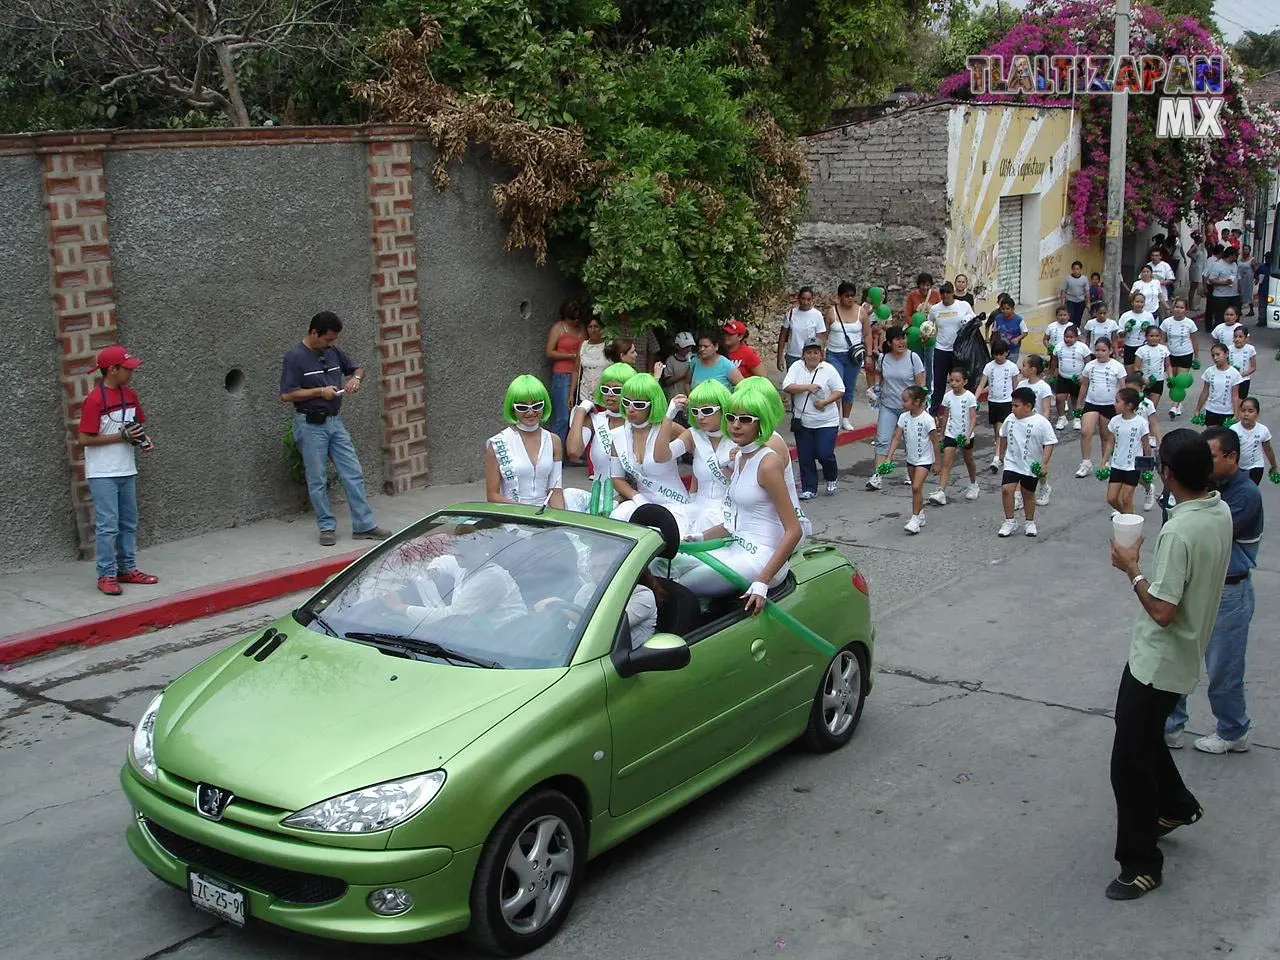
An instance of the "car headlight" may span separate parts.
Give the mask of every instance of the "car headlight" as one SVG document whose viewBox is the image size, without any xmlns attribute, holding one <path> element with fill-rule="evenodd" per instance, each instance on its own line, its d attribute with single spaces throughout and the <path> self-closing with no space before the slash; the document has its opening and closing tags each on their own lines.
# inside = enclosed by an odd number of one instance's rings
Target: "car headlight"
<svg viewBox="0 0 1280 960">
<path fill-rule="evenodd" d="M 289 816 L 282 823 L 287 826 L 330 833 L 366 833 L 388 829 L 401 823 L 419 812 L 436 796 L 446 779 L 445 771 L 437 770 L 368 787 L 322 801 Z"/>
<path fill-rule="evenodd" d="M 131 755 L 134 763 L 139 772 L 152 781 L 157 780 L 157 767 L 154 754 L 154 729 L 163 694 L 156 696 L 149 704 L 135 728 L 131 748 Z"/>
</svg>

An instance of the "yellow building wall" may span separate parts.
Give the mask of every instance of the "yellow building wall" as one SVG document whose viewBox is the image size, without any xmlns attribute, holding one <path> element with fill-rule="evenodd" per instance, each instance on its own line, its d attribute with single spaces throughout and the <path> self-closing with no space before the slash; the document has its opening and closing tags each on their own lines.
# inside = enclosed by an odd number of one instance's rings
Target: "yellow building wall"
<svg viewBox="0 0 1280 960">
<path fill-rule="evenodd" d="M 1000 197 L 1023 196 L 1022 270 L 1018 310 L 1032 331 L 1026 347 L 1043 350 L 1041 331 L 1053 319 L 1061 286 L 1073 260 L 1082 260 L 1085 274 L 1102 270 L 1102 253 L 1096 243 L 1081 245 L 1074 239 L 1067 203 L 1070 174 L 1079 168 L 1078 116 L 1068 109 L 988 104 L 953 105 L 948 116 L 948 188 L 949 220 L 946 231 L 946 277 L 967 273 L 978 311 L 994 312 L 1001 289 L 997 277 Z"/>
</svg>

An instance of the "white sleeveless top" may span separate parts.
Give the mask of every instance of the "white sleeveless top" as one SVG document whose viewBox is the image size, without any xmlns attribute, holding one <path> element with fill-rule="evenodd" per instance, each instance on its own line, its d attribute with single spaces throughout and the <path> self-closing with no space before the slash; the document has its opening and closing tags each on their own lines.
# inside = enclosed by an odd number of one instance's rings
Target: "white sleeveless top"
<svg viewBox="0 0 1280 960">
<path fill-rule="evenodd" d="M 592 470 L 589 479 L 594 480 L 599 476 L 609 476 L 611 460 L 614 454 L 613 450 L 612 429 L 609 425 L 609 414 L 605 411 L 595 411 L 590 416 L 590 463 Z M 584 425 L 584 442 L 589 429 Z"/>
<path fill-rule="evenodd" d="M 760 463 L 766 458 L 778 455 L 765 445 L 745 457 L 740 453 L 723 502 L 724 514 L 724 525 L 737 545 L 764 563 L 785 536 L 785 530 L 769 495 L 757 480 Z"/>
<path fill-rule="evenodd" d="M 634 428 L 630 422 L 612 431 L 610 437 L 614 451 L 612 477 L 627 475 L 634 478 L 637 490 L 647 502 L 662 504 L 671 504 L 681 508 L 692 502 L 680 478 L 677 457 L 671 457 L 664 463 L 655 462 L 655 452 L 660 426 L 650 427 L 646 443 L 643 462 L 636 462 L 634 450 Z"/>
<path fill-rule="evenodd" d="M 863 327 L 860 307 L 856 305 L 848 315 L 837 306 L 832 308 L 837 318 L 832 321 L 828 333 L 827 352 L 845 352 L 864 342 Z M 843 326 L 840 319 L 843 318 Z"/>
<path fill-rule="evenodd" d="M 729 482 L 726 467 L 735 444 L 725 436 L 712 437 L 699 430 L 691 430 L 694 448 L 691 452 L 693 457 L 693 473 L 697 483 L 697 491 L 693 502 L 699 506 L 721 504 L 727 491 Z"/>
<path fill-rule="evenodd" d="M 551 489 L 562 489 L 562 464 L 554 459 L 552 434 L 544 429 L 540 430 L 540 445 L 537 463 L 530 462 L 520 431 L 513 426 L 489 439 L 488 444 L 495 454 L 502 483 L 502 496 L 523 505 L 543 506 Z"/>
</svg>

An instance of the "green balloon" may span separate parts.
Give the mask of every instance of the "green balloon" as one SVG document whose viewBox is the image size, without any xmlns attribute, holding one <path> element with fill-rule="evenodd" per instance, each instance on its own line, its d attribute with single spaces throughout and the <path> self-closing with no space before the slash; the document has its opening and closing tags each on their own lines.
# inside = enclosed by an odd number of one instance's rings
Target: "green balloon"
<svg viewBox="0 0 1280 960">
<path fill-rule="evenodd" d="M 1183 372 L 1174 376 L 1170 382 L 1172 386 L 1185 390 L 1193 385 L 1194 379 L 1192 374 L 1188 372 Z"/>
<path fill-rule="evenodd" d="M 1185 388 L 1176 385 L 1170 387 L 1169 394 L 1171 400 L 1176 403 L 1180 403 L 1185 400 L 1187 392 Z"/>
<path fill-rule="evenodd" d="M 917 328 L 921 326 L 927 318 L 927 315 L 923 312 L 917 311 L 912 317 L 910 322 L 911 328 Z"/>
<path fill-rule="evenodd" d="M 888 305 L 876 304 L 874 310 L 875 316 L 881 321 L 888 321 L 892 315 L 892 310 Z"/>
<path fill-rule="evenodd" d="M 868 299 L 874 307 L 880 307 L 883 302 L 884 296 L 884 292 L 883 288 L 877 287 L 872 287 L 867 292 Z M 884 316 L 880 319 L 886 319 Z M 877 309 L 877 317 L 879 313 Z"/>
<path fill-rule="evenodd" d="M 919 350 L 925 345 L 918 326 L 912 326 L 907 331 L 907 345 L 910 350 Z"/>
</svg>

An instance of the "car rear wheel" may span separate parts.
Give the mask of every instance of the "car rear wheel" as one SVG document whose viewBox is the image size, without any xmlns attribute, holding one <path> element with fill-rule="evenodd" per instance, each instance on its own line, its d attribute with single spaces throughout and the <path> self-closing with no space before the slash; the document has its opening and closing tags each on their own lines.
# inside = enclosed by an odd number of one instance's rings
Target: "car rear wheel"
<svg viewBox="0 0 1280 960">
<path fill-rule="evenodd" d="M 472 924 L 467 936 L 482 948 L 499 955 L 514 956 L 536 949 L 551 940 L 567 916 L 577 893 L 586 857 L 586 832 L 580 811 L 565 795 L 553 789 L 542 789 L 525 796 L 505 814 L 487 839 L 474 878 L 470 898 Z"/>
<path fill-rule="evenodd" d="M 805 742 L 811 749 L 824 752 L 837 749 L 847 743 L 856 729 L 863 710 L 867 688 L 867 662 L 865 650 L 857 643 L 851 643 L 837 652 L 825 672 L 814 698 L 808 726 L 805 733 Z"/>
</svg>

